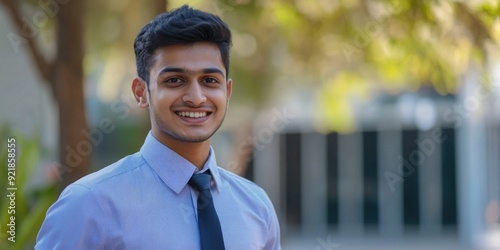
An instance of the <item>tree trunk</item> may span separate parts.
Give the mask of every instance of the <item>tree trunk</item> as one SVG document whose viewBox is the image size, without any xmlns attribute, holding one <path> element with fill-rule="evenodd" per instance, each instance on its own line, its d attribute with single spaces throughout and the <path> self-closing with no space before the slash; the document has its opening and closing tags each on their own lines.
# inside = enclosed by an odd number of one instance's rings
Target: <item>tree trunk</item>
<svg viewBox="0 0 500 250">
<path fill-rule="evenodd" d="M 48 85 L 58 106 L 59 122 L 59 155 L 58 176 L 61 183 L 61 189 L 89 172 L 90 155 L 94 146 L 91 139 L 87 138 L 87 126 L 85 114 L 83 82 L 84 84 L 83 65 L 84 46 L 83 31 L 84 1 L 58 1 L 42 11 L 50 11 L 55 15 L 57 31 L 55 58 L 50 62 L 43 57 L 35 39 L 39 30 L 31 30 L 32 33 L 26 33 L 26 25 L 18 2 L 11 0 L 1 0 L 4 5 L 19 33 L 23 37 L 19 38 L 22 43 L 27 44 L 32 59 L 42 81 Z"/>
<path fill-rule="evenodd" d="M 59 161 L 61 164 L 60 173 L 62 178 L 61 187 L 63 188 L 88 173 L 89 173 L 90 155 L 95 146 L 92 139 L 85 136 L 89 132 L 87 126 L 85 113 L 84 94 L 84 90 L 83 59 L 84 55 L 83 36 L 83 19 L 84 1 L 68 1 L 68 4 L 61 5 L 57 17 L 57 52 L 55 60 L 51 79 L 55 97 L 57 101 L 59 110 Z"/>
</svg>

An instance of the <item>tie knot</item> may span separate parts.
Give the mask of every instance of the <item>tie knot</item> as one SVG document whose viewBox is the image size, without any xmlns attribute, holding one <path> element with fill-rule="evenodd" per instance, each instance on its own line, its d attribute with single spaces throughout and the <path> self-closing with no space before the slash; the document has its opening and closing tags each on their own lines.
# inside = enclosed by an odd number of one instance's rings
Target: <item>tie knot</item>
<svg viewBox="0 0 500 250">
<path fill-rule="evenodd" d="M 203 173 L 199 174 L 194 174 L 191 178 L 188 183 L 193 187 L 195 188 L 200 192 L 206 190 L 210 190 L 211 179 L 211 175 L 208 173 Z"/>
</svg>

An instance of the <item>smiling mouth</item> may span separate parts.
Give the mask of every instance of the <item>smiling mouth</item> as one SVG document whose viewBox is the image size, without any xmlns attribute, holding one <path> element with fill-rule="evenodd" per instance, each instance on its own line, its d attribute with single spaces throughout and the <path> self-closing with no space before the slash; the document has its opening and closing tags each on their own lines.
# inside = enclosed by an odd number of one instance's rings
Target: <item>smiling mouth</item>
<svg viewBox="0 0 500 250">
<path fill-rule="evenodd" d="M 202 118 L 207 116 L 211 114 L 211 112 L 174 112 L 178 115 L 182 117 L 193 118 Z"/>
</svg>

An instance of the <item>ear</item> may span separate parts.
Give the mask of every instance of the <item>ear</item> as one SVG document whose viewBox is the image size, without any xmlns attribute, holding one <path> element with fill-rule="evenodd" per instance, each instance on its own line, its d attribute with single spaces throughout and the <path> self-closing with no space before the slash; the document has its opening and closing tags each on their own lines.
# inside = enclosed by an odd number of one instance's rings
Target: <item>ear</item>
<svg viewBox="0 0 500 250">
<path fill-rule="evenodd" d="M 138 106 L 141 108 L 145 108 L 149 107 L 149 104 L 147 92 L 147 87 L 146 82 L 139 77 L 135 77 L 133 80 L 132 87 L 132 91 L 137 102 L 138 102 Z"/>
<path fill-rule="evenodd" d="M 226 86 L 227 90 L 227 99 L 229 102 L 232 92 L 232 79 L 228 79 Z"/>
</svg>

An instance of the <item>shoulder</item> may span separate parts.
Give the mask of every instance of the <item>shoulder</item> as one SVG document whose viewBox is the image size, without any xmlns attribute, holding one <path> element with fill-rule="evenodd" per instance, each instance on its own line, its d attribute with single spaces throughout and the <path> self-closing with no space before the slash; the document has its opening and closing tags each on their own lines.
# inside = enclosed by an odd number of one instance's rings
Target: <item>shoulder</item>
<svg viewBox="0 0 500 250">
<path fill-rule="evenodd" d="M 103 185 L 110 184 L 116 181 L 126 178 L 128 173 L 136 170 L 146 164 L 145 160 L 142 157 L 139 153 L 136 153 L 125 157 L 116 162 L 97 171 L 93 173 L 87 175 L 76 181 L 72 184 L 67 187 L 70 188 L 76 186 L 84 187 L 90 190 Z"/>
<path fill-rule="evenodd" d="M 109 212 L 109 203 L 114 201 L 118 194 L 122 193 L 126 190 L 134 189 L 131 184 L 136 175 L 137 170 L 142 171 L 142 166 L 144 166 L 145 162 L 140 154 L 134 154 L 125 157 L 118 161 L 100 170 L 85 176 L 66 187 L 62 192 L 57 200 L 52 206 L 48 213 L 56 212 L 63 218 L 69 218 L 77 214 L 83 214 L 80 216 L 89 218 L 107 211 Z"/>
<path fill-rule="evenodd" d="M 219 167 L 218 166 L 218 170 L 222 181 L 230 183 L 232 185 L 240 186 L 252 190 L 256 192 L 264 192 L 262 188 L 255 183 L 245 178 L 227 170 L 223 168 Z"/>
<path fill-rule="evenodd" d="M 238 196 L 246 196 L 255 202 L 261 205 L 266 207 L 266 208 L 274 210 L 271 202 L 266 192 L 259 186 L 255 183 L 247 179 L 225 169 L 218 167 L 219 172 L 223 183 L 223 190 L 224 186 L 228 185 L 233 191 L 238 192 Z"/>
</svg>

